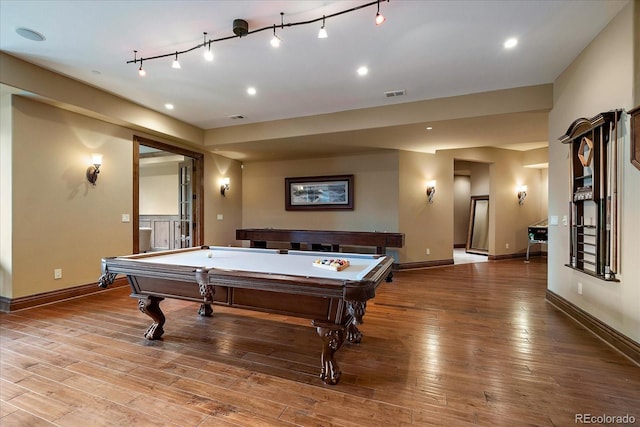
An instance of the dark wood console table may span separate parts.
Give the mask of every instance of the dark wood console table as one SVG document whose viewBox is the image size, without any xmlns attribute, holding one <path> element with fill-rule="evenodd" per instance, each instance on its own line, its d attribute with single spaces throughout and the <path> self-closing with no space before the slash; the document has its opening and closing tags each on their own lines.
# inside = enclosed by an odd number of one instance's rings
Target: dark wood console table
<svg viewBox="0 0 640 427">
<path fill-rule="evenodd" d="M 404 247 L 404 233 L 374 232 L 338 231 L 310 230 L 295 230 L 259 228 L 251 229 L 236 229 L 236 240 L 249 240 L 251 247 L 266 248 L 268 242 L 289 242 L 292 249 L 298 250 L 303 242 L 310 245 L 312 250 L 320 250 L 329 245 L 332 251 L 339 252 L 341 245 L 376 247 L 376 254 L 385 254 L 388 247 L 399 248 Z"/>
</svg>

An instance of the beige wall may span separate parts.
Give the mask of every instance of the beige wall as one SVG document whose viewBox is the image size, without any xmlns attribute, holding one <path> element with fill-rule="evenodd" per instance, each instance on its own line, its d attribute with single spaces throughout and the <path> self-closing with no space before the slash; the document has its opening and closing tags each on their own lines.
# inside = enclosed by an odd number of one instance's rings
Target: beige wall
<svg viewBox="0 0 640 427">
<path fill-rule="evenodd" d="M 640 106 L 640 72 L 637 71 L 640 70 L 640 0 L 634 0 L 635 4 L 634 9 L 634 45 L 633 49 L 634 59 L 634 68 L 636 71 L 634 74 L 634 84 L 633 88 L 634 106 Z"/>
<path fill-rule="evenodd" d="M 13 167 L 12 158 L 12 127 L 3 124 L 12 123 L 12 91 L 4 85 L 0 85 L 0 202 L 0 296 L 7 295 L 11 295 L 12 255 L 11 244 L 13 239 L 12 224 L 12 204 L 9 202 L 12 197 L 12 187 L 13 183 L 12 174 Z"/>
<path fill-rule="evenodd" d="M 405 247 L 401 252 L 400 263 L 411 263 L 428 261 L 452 260 L 454 243 L 453 210 L 454 200 L 453 191 L 453 160 L 448 158 L 442 159 L 436 154 L 415 153 L 403 151 L 400 155 L 399 171 L 400 181 L 399 193 L 400 231 L 405 233 Z M 436 192 L 432 204 L 427 204 L 426 187 L 427 183 L 432 180 L 436 180 Z M 430 255 L 426 255 L 426 249 L 430 249 Z"/>
<path fill-rule="evenodd" d="M 431 154 L 402 151 L 395 153 L 368 154 L 322 159 L 249 163 L 243 167 L 243 227 L 261 227 L 369 231 L 373 230 L 405 233 L 405 248 L 392 251 L 398 262 L 404 264 L 449 260 L 453 259 L 454 230 L 454 159 L 461 158 L 472 160 L 469 164 L 474 173 L 476 194 L 491 194 L 490 256 L 525 252 L 527 244 L 527 227 L 547 216 L 540 199 L 547 194 L 541 189 L 547 182 L 542 180 L 539 169 L 524 168 L 524 153 L 517 151 L 498 149 L 465 149 L 460 150 L 447 150 Z M 349 211 L 287 212 L 284 206 L 284 177 L 348 174 L 353 173 L 355 180 L 355 210 Z M 518 182 L 527 183 L 530 195 L 523 206 L 518 205 L 515 188 Z M 437 188 L 433 204 L 427 204 L 426 183 L 432 180 L 436 180 Z"/>
<path fill-rule="evenodd" d="M 542 188 L 546 183 L 539 170 L 525 167 L 525 152 L 493 148 L 468 149 L 440 151 L 436 153 L 439 161 L 447 164 L 462 160 L 466 161 L 472 177 L 471 184 L 471 195 L 490 195 L 489 242 L 489 255 L 502 256 L 526 251 L 528 236 L 527 232 L 528 226 L 547 216 L 547 212 L 543 208 L 547 205 L 541 201 L 547 192 Z M 516 194 L 516 188 L 518 184 L 528 185 L 528 195 L 523 205 L 519 205 Z M 486 167 L 489 171 L 487 178 Z"/>
<path fill-rule="evenodd" d="M 10 125 L 3 121 L 2 132 L 2 217 L 0 221 L 2 238 L 0 260 L 2 267 L 2 297 L 17 298 L 95 282 L 100 275 L 100 258 L 131 253 L 134 223 L 122 223 L 122 214 L 132 214 L 132 150 L 134 134 L 150 138 L 147 134 L 19 96 L 13 96 L 11 107 L 4 104 L 1 118 L 12 117 Z M 208 153 L 205 157 L 205 243 L 225 245 L 234 243 L 234 229 L 240 225 L 241 180 L 240 163 Z M 89 184 L 85 176 L 92 152 L 102 152 L 103 163 L 96 187 Z M 236 186 L 224 201 L 219 194 L 220 165 L 224 165 L 224 173 L 232 176 Z M 224 212 L 224 221 L 209 220 L 217 212 Z M 62 279 L 54 279 L 53 270 L 62 268 Z M 11 156 L 9 168 L 6 161 L 7 155 Z"/>
<path fill-rule="evenodd" d="M 242 227 L 242 214 L 245 210 L 242 205 L 243 201 L 243 173 L 242 165 L 236 161 L 210 153 L 205 153 L 204 162 L 205 177 L 204 188 L 204 242 L 209 245 L 234 246 L 238 245 L 235 236 L 235 230 Z M 230 188 L 223 197 L 220 192 L 220 179 L 228 176 L 230 180 Z"/>
<path fill-rule="evenodd" d="M 468 231 L 470 210 L 470 177 L 467 175 L 454 175 L 454 186 L 453 190 L 454 194 L 454 244 L 464 246 L 466 243 L 468 235 Z"/>
<path fill-rule="evenodd" d="M 474 162 L 467 162 L 469 166 L 471 182 L 470 193 L 473 196 L 489 195 L 491 190 L 490 171 L 490 163 Z"/>
<path fill-rule="evenodd" d="M 632 8 L 640 6 L 638 1 L 629 4 L 574 61 L 559 77 L 554 84 L 554 107 L 549 116 L 549 151 L 550 157 L 549 178 L 549 214 L 561 217 L 568 215 L 568 203 L 571 197 L 568 181 L 569 173 L 567 162 L 568 147 L 557 140 L 575 119 L 582 117 L 590 118 L 601 112 L 622 108 L 629 110 L 634 106 L 632 91 L 634 80 L 640 72 L 633 67 L 634 37 L 637 43 L 639 31 L 638 22 L 634 28 Z M 635 341 L 640 343 L 640 264 L 638 260 L 638 243 L 640 239 L 640 172 L 630 164 L 630 130 L 629 119 L 625 116 L 620 123 L 621 181 L 620 201 L 621 205 L 620 243 L 621 267 L 618 276 L 619 282 L 606 282 L 573 270 L 564 265 L 568 260 L 568 227 L 560 225 L 549 227 L 549 249 L 548 288 Z M 577 293 L 578 283 L 583 285 L 582 296 Z"/>
<path fill-rule="evenodd" d="M 132 224 L 121 222 L 121 214 L 131 214 L 132 203 L 131 132 L 115 126 L 17 96 L 13 100 L 13 187 L 12 202 L 13 216 L 12 257 L 13 261 L 11 297 L 19 297 L 91 282 L 99 276 L 101 257 L 130 253 L 132 238 Z M 92 186 L 84 176 L 93 151 L 103 153 L 103 163 L 96 186 Z M 55 268 L 63 269 L 62 279 L 53 280 Z"/>
<path fill-rule="evenodd" d="M 399 228 L 398 219 L 398 153 L 385 153 L 383 154 L 368 154 L 340 157 L 303 160 L 247 163 L 243 168 L 243 195 L 242 199 L 243 213 L 242 227 L 260 227 L 368 231 L 382 231 L 397 232 Z M 354 209 L 347 211 L 285 211 L 284 178 L 344 174 L 354 174 Z"/>
<path fill-rule="evenodd" d="M 139 211 L 140 215 L 178 215 L 179 187 L 179 162 L 156 163 L 143 166 L 141 161 L 139 172 Z"/>
</svg>

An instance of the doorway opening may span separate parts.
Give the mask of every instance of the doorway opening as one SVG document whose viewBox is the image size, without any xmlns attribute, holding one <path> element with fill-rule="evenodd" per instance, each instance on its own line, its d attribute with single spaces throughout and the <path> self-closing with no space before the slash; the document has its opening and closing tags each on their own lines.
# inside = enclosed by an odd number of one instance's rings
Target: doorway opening
<svg viewBox="0 0 640 427">
<path fill-rule="evenodd" d="M 454 159 L 454 237 L 453 258 L 455 264 L 462 263 L 484 262 L 488 260 L 489 248 L 489 206 L 490 180 L 490 163 L 471 161 L 459 159 Z"/>
<path fill-rule="evenodd" d="M 198 246 L 202 244 L 204 235 L 202 226 L 203 210 L 203 172 L 204 158 L 203 154 L 150 139 L 136 136 L 133 142 L 133 225 L 133 253 Z"/>
</svg>

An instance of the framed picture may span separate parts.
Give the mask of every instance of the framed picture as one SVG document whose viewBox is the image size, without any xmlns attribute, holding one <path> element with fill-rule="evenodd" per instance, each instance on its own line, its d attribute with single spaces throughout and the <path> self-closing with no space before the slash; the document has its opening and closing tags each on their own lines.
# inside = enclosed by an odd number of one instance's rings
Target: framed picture
<svg viewBox="0 0 640 427">
<path fill-rule="evenodd" d="M 285 210 L 353 210 L 353 175 L 337 175 L 335 176 L 297 177 L 285 178 Z"/>
</svg>

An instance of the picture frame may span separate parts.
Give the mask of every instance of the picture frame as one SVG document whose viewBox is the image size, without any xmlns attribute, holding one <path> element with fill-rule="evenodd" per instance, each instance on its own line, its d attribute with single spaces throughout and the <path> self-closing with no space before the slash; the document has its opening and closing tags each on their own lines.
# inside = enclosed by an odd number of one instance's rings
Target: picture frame
<svg viewBox="0 0 640 427">
<path fill-rule="evenodd" d="M 330 210 L 354 210 L 354 175 L 334 175 L 332 176 L 292 177 L 285 177 L 285 209 L 288 211 L 307 211 Z"/>
</svg>

